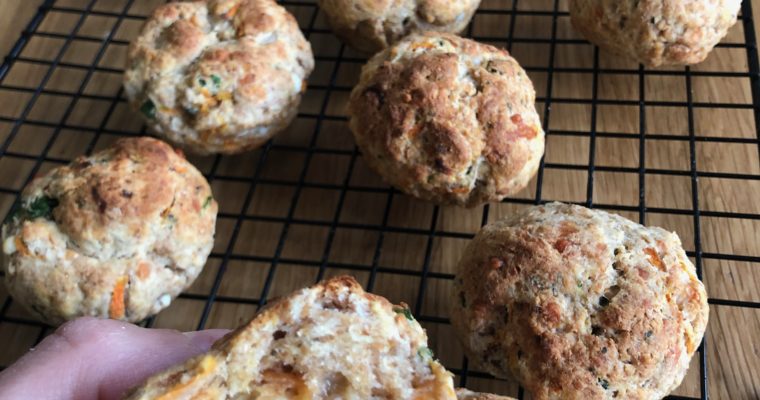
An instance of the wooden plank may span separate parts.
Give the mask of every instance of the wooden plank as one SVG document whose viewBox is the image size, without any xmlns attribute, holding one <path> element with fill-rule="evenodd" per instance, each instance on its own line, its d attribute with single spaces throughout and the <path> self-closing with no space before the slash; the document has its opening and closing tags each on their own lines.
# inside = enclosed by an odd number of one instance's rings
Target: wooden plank
<svg viewBox="0 0 760 400">
<path fill-rule="evenodd" d="M 2 11 L 0 14 L 0 55 L 4 56 L 8 53 L 26 25 L 37 11 L 38 7 L 42 4 L 43 0 L 4 0 L 2 6 Z"/>
</svg>

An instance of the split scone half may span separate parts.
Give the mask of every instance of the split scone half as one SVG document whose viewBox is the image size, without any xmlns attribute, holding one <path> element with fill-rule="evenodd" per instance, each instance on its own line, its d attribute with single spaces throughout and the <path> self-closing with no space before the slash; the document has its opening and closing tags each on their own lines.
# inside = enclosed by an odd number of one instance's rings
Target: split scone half
<svg viewBox="0 0 760 400">
<path fill-rule="evenodd" d="M 353 278 L 344 276 L 331 279 L 298 291 L 272 304 L 257 315 L 253 320 L 214 344 L 210 351 L 152 377 L 128 395 L 128 399 L 434 399 L 456 399 L 452 376 L 432 355 L 425 332 L 404 305 L 396 306 L 384 298 L 365 292 Z"/>
</svg>

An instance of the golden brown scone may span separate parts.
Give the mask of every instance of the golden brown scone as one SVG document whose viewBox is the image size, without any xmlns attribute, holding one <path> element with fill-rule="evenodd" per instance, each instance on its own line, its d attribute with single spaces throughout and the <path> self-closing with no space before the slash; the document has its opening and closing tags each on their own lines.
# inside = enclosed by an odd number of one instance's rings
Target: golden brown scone
<svg viewBox="0 0 760 400">
<path fill-rule="evenodd" d="M 351 128 L 367 164 L 392 185 L 410 195 L 438 203 L 471 206 L 499 200 L 525 187 L 537 170 L 544 148 L 544 135 L 534 103 L 535 94 L 531 81 L 517 62 L 504 50 L 446 33 L 427 32 L 409 37 L 373 57 L 363 69 L 359 84 L 353 89 L 349 108 Z"/>
<path fill-rule="evenodd" d="M 208 0 L 204 1 L 172 2 L 156 9 L 130 47 L 124 85 L 125 92 L 133 107 L 141 112 L 152 130 L 176 144 L 196 153 L 236 153 L 256 148 L 288 125 L 295 116 L 307 79 L 314 65 L 311 47 L 302 34 L 294 17 L 273 0 Z"/>
<path fill-rule="evenodd" d="M 424 331 L 405 306 L 394 306 L 384 298 L 366 293 L 352 277 L 343 276 L 324 281 L 312 287 L 300 290 L 272 304 L 249 322 L 216 343 L 209 352 L 152 377 L 128 395 L 128 399 L 299 399 L 456 399 L 451 375 L 432 356 Z"/>
<path fill-rule="evenodd" d="M 423 31 L 437 31 L 459 33 L 467 26 L 480 3 L 480 0 L 460 0 L 456 1 L 442 0 L 319 0 L 320 9 L 324 12 L 330 25 L 337 36 L 343 41 L 352 47 L 363 52 L 373 54 L 395 43 L 408 34 Z"/>
<path fill-rule="evenodd" d="M 10 294 L 41 320 L 54 325 L 81 316 L 105 317 L 135 322 L 157 313 L 166 306 L 197 277 L 204 265 L 213 245 L 217 207 L 208 184 L 198 170 L 167 144 L 155 139 L 143 137 L 119 140 L 113 147 L 87 157 L 80 157 L 67 166 L 58 167 L 31 182 L 22 192 L 20 209 L 2 227 L 5 279 Z"/>
<path fill-rule="evenodd" d="M 530 208 L 510 218 L 485 226 L 469 245 L 459 264 L 455 282 L 456 298 L 452 308 L 451 320 L 470 357 L 482 368 L 499 377 L 512 376 L 528 389 L 535 399 L 660 399 L 676 388 L 685 376 L 689 363 L 703 336 L 708 318 L 707 295 L 680 243 L 678 236 L 659 228 L 648 228 L 616 215 L 572 205 L 554 203 Z"/>
<path fill-rule="evenodd" d="M 456 390 L 457 398 L 459 400 L 515 400 L 514 398 L 506 396 L 501 396 L 492 394 L 484 393 L 478 393 L 465 389 L 460 388 Z"/>
<path fill-rule="evenodd" d="M 695 64 L 703 61 L 736 22 L 742 0 L 569 0 L 569 9 L 573 26 L 591 42 L 605 49 L 650 66 Z"/>
</svg>

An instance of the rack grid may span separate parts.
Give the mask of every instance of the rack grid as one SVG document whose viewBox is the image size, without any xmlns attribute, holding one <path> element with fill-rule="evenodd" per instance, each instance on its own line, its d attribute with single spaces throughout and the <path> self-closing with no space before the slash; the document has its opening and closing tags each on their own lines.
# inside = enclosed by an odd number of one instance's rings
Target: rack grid
<svg viewBox="0 0 760 400">
<path fill-rule="evenodd" d="M 293 12 L 313 46 L 317 65 L 294 126 L 255 152 L 237 156 L 189 157 L 210 181 L 220 205 L 217 240 L 208 265 L 198 282 L 161 314 L 144 322 L 145 326 L 190 329 L 236 326 L 269 300 L 291 290 L 340 273 L 354 274 L 367 289 L 407 303 L 429 332 L 433 349 L 463 386 L 528 397 L 515 383 L 496 379 L 470 368 L 450 330 L 446 304 L 455 262 L 465 243 L 483 224 L 528 205 L 561 200 L 616 212 L 643 223 L 657 224 L 678 232 L 708 289 L 711 312 L 710 326 L 683 386 L 670 399 L 753 398 L 758 395 L 758 355 L 737 359 L 760 341 L 760 295 L 760 245 L 754 236 L 760 231 L 760 206 L 746 197 L 760 192 L 760 69 L 751 0 L 744 0 L 739 22 L 706 62 L 694 67 L 651 69 L 618 59 L 587 43 L 571 30 L 565 0 L 484 0 L 465 35 L 506 48 L 523 64 L 537 87 L 537 104 L 547 135 L 547 153 L 531 186 L 503 202 L 470 210 L 430 205 L 412 200 L 387 186 L 368 171 L 346 128 L 345 101 L 366 57 L 345 47 L 332 35 L 314 1 L 279 1 Z M 7 215 L 24 185 L 39 173 L 110 144 L 119 137 L 147 134 L 138 117 L 127 107 L 120 84 L 127 44 L 159 0 L 45 0 L 0 67 L 0 215 Z M 0 342 L 13 344 L 0 354 L 3 369 L 52 330 L 31 318 L 1 289 L 0 294 Z M 750 377 L 727 377 L 723 371 L 750 368 Z"/>
</svg>

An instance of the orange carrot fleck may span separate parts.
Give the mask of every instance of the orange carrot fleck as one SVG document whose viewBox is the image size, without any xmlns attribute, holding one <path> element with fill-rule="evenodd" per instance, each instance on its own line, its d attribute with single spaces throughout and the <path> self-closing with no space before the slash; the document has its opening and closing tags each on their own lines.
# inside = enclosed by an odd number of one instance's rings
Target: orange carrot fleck
<svg viewBox="0 0 760 400">
<path fill-rule="evenodd" d="M 644 250 L 645 252 L 648 256 L 650 263 L 654 265 L 659 269 L 664 272 L 666 270 L 664 265 L 662 261 L 654 248 L 645 248 Z"/>
<path fill-rule="evenodd" d="M 413 50 L 420 48 L 428 49 L 432 49 L 436 47 L 432 44 L 427 42 L 419 42 L 410 46 L 410 49 Z"/>
<path fill-rule="evenodd" d="M 516 114 L 510 117 L 511 122 L 516 125 L 516 129 L 511 133 L 517 137 L 521 137 L 529 139 L 535 138 L 538 134 L 537 130 L 533 127 L 525 124 L 520 114 Z"/>
<path fill-rule="evenodd" d="M 228 10 L 225 16 L 228 19 L 232 19 L 237 12 L 240 6 L 240 3 L 238 3 Z"/>
<path fill-rule="evenodd" d="M 109 317 L 113 319 L 120 319 L 124 317 L 125 313 L 125 288 L 128 279 L 127 276 L 122 276 L 117 280 L 112 294 L 111 301 L 109 307 Z"/>
<path fill-rule="evenodd" d="M 17 250 L 21 255 L 26 256 L 30 254 L 28 248 L 23 241 L 21 237 L 21 235 L 15 236 L 14 243 Z"/>
<path fill-rule="evenodd" d="M 137 277 L 141 279 L 145 279 L 149 276 L 150 272 L 149 266 L 148 264 L 144 262 L 140 262 L 138 265 L 137 272 Z"/>
</svg>

